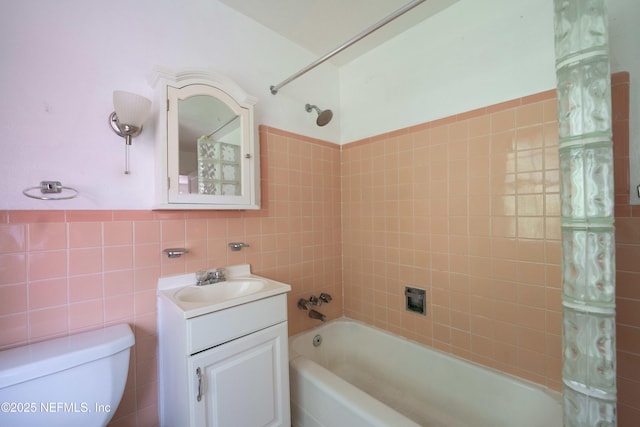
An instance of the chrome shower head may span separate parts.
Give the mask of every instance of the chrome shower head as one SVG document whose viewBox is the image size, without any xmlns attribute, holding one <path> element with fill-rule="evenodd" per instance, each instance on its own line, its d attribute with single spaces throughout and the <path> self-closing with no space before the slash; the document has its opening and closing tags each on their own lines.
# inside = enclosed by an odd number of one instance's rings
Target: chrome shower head
<svg viewBox="0 0 640 427">
<path fill-rule="evenodd" d="M 315 105 L 305 104 L 305 110 L 310 113 L 314 108 L 318 115 L 316 122 L 317 126 L 324 126 L 330 122 L 333 116 L 333 112 L 329 109 L 325 110 L 321 110 Z"/>
</svg>

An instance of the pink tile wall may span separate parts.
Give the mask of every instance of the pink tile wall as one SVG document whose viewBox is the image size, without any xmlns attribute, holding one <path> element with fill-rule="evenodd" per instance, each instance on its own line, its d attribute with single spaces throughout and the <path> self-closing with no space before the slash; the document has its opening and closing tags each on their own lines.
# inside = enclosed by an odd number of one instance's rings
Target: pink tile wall
<svg viewBox="0 0 640 427">
<path fill-rule="evenodd" d="M 249 262 L 256 273 L 292 284 L 288 307 L 291 335 L 317 324 L 294 307 L 298 298 L 329 291 L 335 300 L 321 309 L 331 318 L 345 314 L 452 353 L 555 388 L 560 388 L 561 345 L 559 212 L 555 99 L 552 91 L 349 144 L 340 151 L 337 146 L 264 126 L 260 127 L 262 171 L 263 210 L 256 212 L 46 211 L 0 211 L 0 349 L 117 323 L 129 323 L 134 329 L 136 338 L 125 395 L 112 426 L 157 426 L 157 399 L 155 286 L 158 277 L 219 265 Z M 640 296 L 637 285 L 640 272 L 635 262 L 640 251 L 640 214 L 628 201 L 628 73 L 614 76 L 613 85 L 618 283 L 618 347 L 619 425 L 640 425 L 640 406 L 635 398 L 640 391 Z M 403 288 L 406 282 L 429 288 L 429 317 L 404 313 Z M 192 251 L 185 257 L 171 260 L 161 255 L 162 247 L 185 246 Z M 234 254 L 225 245 L 236 239 L 252 246 Z"/>
<path fill-rule="evenodd" d="M 618 73 L 612 77 L 613 132 L 616 205 L 615 209 L 616 241 L 616 255 L 617 273 L 616 278 L 617 332 L 617 360 L 618 406 L 619 426 L 635 426 L 640 425 L 640 361 L 640 268 L 638 261 L 640 257 L 640 206 L 631 206 L 629 202 L 629 119 L 629 98 L 630 78 L 629 73 Z"/>
<path fill-rule="evenodd" d="M 343 194 L 343 237 L 345 314 L 456 355 L 560 390 L 561 386 L 561 318 L 560 235 L 556 105 L 555 90 L 344 145 L 342 160 Z M 619 426 L 640 426 L 640 292 L 640 266 L 640 208 L 629 204 L 629 73 L 612 75 L 612 93 L 616 207 L 618 407 Z M 403 290 L 407 283 L 428 289 L 429 315 L 425 317 L 404 311 Z"/>
<path fill-rule="evenodd" d="M 318 324 L 294 307 L 297 299 L 322 292 L 330 293 L 335 300 L 321 309 L 331 319 L 342 313 L 340 239 L 340 152 L 338 146 L 261 126 L 263 209 L 257 212 L 191 211 L 175 212 L 127 211 L 0 211 L 0 349 L 7 348 L 118 323 L 130 323 L 135 333 L 136 343 L 133 349 L 128 380 L 122 402 L 112 422 L 112 426 L 157 426 L 157 351 L 155 287 L 158 277 L 193 271 L 206 267 L 250 263 L 255 273 L 292 284 L 289 300 L 290 334 Z M 163 247 L 189 247 L 190 253 L 182 258 L 169 259 L 161 255 Z M 239 252 L 230 252 L 226 244 L 231 241 L 243 241 L 252 245 Z"/>
<path fill-rule="evenodd" d="M 345 314 L 456 355 L 557 389 L 561 388 L 560 234 L 556 107 L 555 90 L 349 144 L 343 148 L 343 235 Z M 425 317 L 405 310 L 404 288 L 407 284 L 427 289 L 428 313 Z"/>
</svg>

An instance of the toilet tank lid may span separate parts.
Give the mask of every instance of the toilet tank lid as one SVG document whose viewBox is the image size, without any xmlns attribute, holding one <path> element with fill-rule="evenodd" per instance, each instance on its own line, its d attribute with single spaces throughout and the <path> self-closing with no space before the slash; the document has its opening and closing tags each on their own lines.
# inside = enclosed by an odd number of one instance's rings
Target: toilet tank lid
<svg viewBox="0 0 640 427">
<path fill-rule="evenodd" d="M 128 324 L 119 324 L 102 329 L 90 331 L 0 351 L 0 389 L 36 378 L 51 374 L 112 355 L 129 348 L 134 344 L 134 336 Z"/>
</svg>

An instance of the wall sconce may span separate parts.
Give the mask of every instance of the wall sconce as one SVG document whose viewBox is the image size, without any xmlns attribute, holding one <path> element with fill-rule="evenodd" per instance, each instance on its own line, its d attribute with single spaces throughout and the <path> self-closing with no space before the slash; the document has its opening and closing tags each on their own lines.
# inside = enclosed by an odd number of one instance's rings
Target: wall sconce
<svg viewBox="0 0 640 427">
<path fill-rule="evenodd" d="M 151 102 L 149 99 L 133 93 L 122 91 L 113 91 L 113 102 L 115 111 L 109 116 L 109 123 L 116 134 L 125 138 L 125 174 L 129 174 L 129 148 L 131 144 L 131 138 L 139 135 L 142 130 L 142 124 L 145 120 L 150 112 Z"/>
</svg>

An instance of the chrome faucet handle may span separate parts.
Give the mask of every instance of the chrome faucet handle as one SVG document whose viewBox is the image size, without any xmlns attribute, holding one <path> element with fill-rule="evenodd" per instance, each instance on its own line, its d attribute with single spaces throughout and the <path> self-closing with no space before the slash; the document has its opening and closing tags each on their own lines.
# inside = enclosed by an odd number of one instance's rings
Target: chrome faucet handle
<svg viewBox="0 0 640 427">
<path fill-rule="evenodd" d="M 228 245 L 232 251 L 240 251 L 241 249 L 246 247 L 250 247 L 250 245 L 246 243 L 242 242 L 230 242 L 232 243 L 228 243 Z"/>
<path fill-rule="evenodd" d="M 320 306 L 321 305 L 323 301 L 317 297 L 312 295 L 313 296 L 310 296 L 308 301 L 312 304 L 318 306 Z"/>
<path fill-rule="evenodd" d="M 219 280 L 224 280 L 225 278 L 225 270 L 222 268 L 218 268 L 211 272 L 210 273 L 210 278 L 216 279 Z"/>
<path fill-rule="evenodd" d="M 319 297 L 320 300 L 325 302 L 326 303 L 327 303 L 331 302 L 332 298 L 329 294 L 325 293 L 321 293 Z"/>
<path fill-rule="evenodd" d="M 195 271 L 196 281 L 196 285 L 199 286 L 206 284 L 209 278 L 209 272 L 205 270 Z"/>
<path fill-rule="evenodd" d="M 309 310 L 311 307 L 311 303 L 309 300 L 302 298 L 300 298 L 297 303 L 297 307 L 300 309 L 305 310 Z"/>
<path fill-rule="evenodd" d="M 222 268 L 216 268 L 215 270 L 211 271 L 210 271 L 209 275 L 208 282 L 213 284 L 225 281 L 226 279 L 225 274 L 225 270 Z"/>
</svg>

